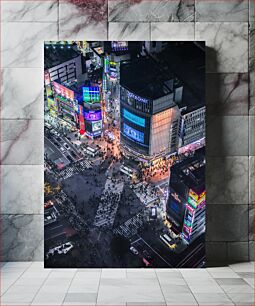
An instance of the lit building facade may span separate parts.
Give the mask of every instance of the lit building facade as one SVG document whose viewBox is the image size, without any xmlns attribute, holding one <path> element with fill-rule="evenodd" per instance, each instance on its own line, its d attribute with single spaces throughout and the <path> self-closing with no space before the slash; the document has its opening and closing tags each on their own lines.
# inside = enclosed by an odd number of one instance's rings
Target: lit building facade
<svg viewBox="0 0 255 306">
<path fill-rule="evenodd" d="M 171 167 L 169 190 L 169 195 L 166 208 L 166 215 L 168 220 L 172 225 L 171 229 L 182 237 L 185 242 L 189 244 L 205 232 L 205 208 L 206 204 L 205 181 L 205 151 L 203 147 L 194 153 L 194 156 L 187 158 Z"/>
<path fill-rule="evenodd" d="M 165 97 L 153 100 L 140 97 L 121 86 L 120 91 L 120 103 L 121 125 L 121 144 L 123 148 L 132 154 L 143 159 L 151 160 L 160 157 L 176 152 L 178 144 L 178 130 L 180 113 L 178 107 L 173 102 L 173 98 L 172 94 L 166 95 Z"/>
<path fill-rule="evenodd" d="M 180 125 L 179 132 L 179 140 L 180 138 L 179 147 L 181 148 L 197 142 L 199 141 L 203 142 L 205 138 L 205 110 L 206 110 L 205 106 L 203 106 L 196 109 L 187 111 L 181 111 Z"/>
</svg>

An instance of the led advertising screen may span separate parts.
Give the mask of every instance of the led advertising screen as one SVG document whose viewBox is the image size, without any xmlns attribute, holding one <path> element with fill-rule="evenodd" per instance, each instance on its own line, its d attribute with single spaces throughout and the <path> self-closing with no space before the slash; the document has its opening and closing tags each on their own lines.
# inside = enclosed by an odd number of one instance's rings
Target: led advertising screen
<svg viewBox="0 0 255 306">
<path fill-rule="evenodd" d="M 56 82 L 53 82 L 54 91 L 59 95 L 68 99 L 72 99 L 73 101 L 74 97 L 74 92 L 71 90 L 60 84 Z"/>
<path fill-rule="evenodd" d="M 85 108 L 84 112 L 84 116 L 86 121 L 97 121 L 102 119 L 102 111 L 100 110 L 86 110 Z"/>
<path fill-rule="evenodd" d="M 123 114 L 124 118 L 125 118 L 131 122 L 132 122 L 142 127 L 145 127 L 145 119 L 134 114 L 125 109 L 123 109 Z"/>
<path fill-rule="evenodd" d="M 99 86 L 94 86 L 96 87 L 83 87 L 83 98 L 84 102 L 91 103 L 96 102 L 100 102 L 100 90 Z"/>
<path fill-rule="evenodd" d="M 100 120 L 98 121 L 92 122 L 92 132 L 96 132 L 101 130 L 102 128 L 102 121 Z"/>
<path fill-rule="evenodd" d="M 123 126 L 124 133 L 127 137 L 132 139 L 140 143 L 144 143 L 144 133 L 133 128 L 124 123 Z"/>
</svg>

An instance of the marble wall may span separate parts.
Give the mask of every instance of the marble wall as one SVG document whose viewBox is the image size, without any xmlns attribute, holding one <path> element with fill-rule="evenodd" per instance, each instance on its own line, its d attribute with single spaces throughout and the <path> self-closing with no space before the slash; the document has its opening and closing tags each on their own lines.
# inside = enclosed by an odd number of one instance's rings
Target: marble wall
<svg viewBox="0 0 255 306">
<path fill-rule="evenodd" d="M 43 213 L 42 209 L 43 193 L 43 70 L 42 49 L 44 40 L 72 39 L 125 40 L 205 40 L 207 47 L 206 61 L 207 93 L 207 229 L 206 248 L 209 265 L 251 260 L 254 258 L 253 250 L 254 242 L 253 230 L 254 210 L 254 142 L 253 136 L 254 118 L 254 62 L 253 55 L 254 13 L 253 0 L 127 0 L 30 0 L 1 0 L 1 7 L 1 143 L 1 172 L 2 178 L 1 207 L 2 261 L 43 260 Z"/>
</svg>

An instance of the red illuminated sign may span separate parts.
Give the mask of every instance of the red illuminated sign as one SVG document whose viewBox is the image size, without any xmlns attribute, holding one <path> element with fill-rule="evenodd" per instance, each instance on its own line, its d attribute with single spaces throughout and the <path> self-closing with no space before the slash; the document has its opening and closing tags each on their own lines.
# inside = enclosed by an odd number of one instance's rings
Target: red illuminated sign
<svg viewBox="0 0 255 306">
<path fill-rule="evenodd" d="M 54 89 L 57 94 L 68 99 L 74 99 L 74 92 L 71 90 L 67 88 L 62 85 L 57 83 L 58 82 L 53 82 Z"/>
<path fill-rule="evenodd" d="M 79 114 L 79 121 L 80 129 L 80 133 L 82 136 L 85 132 L 85 127 L 84 118 L 82 114 Z"/>
</svg>

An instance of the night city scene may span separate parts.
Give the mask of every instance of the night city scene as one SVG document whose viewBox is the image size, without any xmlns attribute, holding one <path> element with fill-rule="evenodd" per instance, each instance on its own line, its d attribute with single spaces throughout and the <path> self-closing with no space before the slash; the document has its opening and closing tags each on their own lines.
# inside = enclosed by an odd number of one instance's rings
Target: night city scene
<svg viewBox="0 0 255 306">
<path fill-rule="evenodd" d="M 204 41 L 190 42 L 142 41 L 46 41 L 44 45 L 44 245 L 44 264 L 46 268 L 186 268 L 205 267 L 206 192 L 205 187 L 205 47 Z"/>
</svg>

